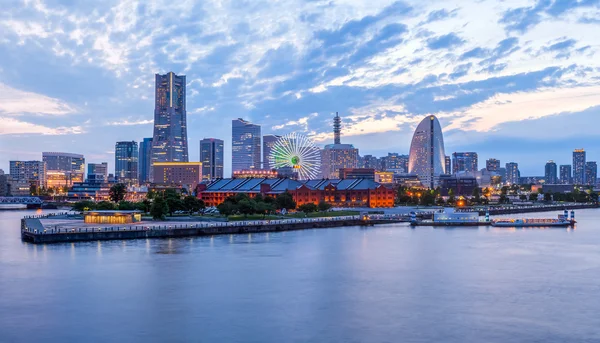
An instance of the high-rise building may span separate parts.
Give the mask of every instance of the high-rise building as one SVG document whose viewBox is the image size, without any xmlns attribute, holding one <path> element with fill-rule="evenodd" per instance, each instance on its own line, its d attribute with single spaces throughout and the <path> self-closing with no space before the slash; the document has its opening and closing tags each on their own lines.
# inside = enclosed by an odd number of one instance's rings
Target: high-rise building
<svg viewBox="0 0 600 343">
<path fill-rule="evenodd" d="M 489 158 L 491 159 L 486 160 L 486 169 L 491 172 L 499 172 L 500 168 L 500 160 L 493 158 Z"/>
<path fill-rule="evenodd" d="M 382 158 L 382 163 L 385 170 L 396 171 L 396 172 L 407 173 L 408 171 L 408 165 L 409 157 L 408 155 L 404 155 L 397 153 L 388 153 L 388 155 Z"/>
<path fill-rule="evenodd" d="M 506 182 L 513 185 L 515 184 L 519 184 L 520 176 L 520 172 L 518 167 L 518 163 L 512 162 L 508 163 L 507 162 L 505 166 L 506 168 Z"/>
<path fill-rule="evenodd" d="M 478 171 L 478 157 L 477 153 L 473 152 L 456 152 L 452 154 L 452 158 L 453 174 L 461 172 L 474 173 Z"/>
<path fill-rule="evenodd" d="M 202 162 L 155 162 L 152 167 L 153 169 L 153 182 L 158 185 L 173 187 L 181 187 L 187 189 L 189 195 L 193 192 L 200 181 L 201 183 L 202 175 Z"/>
<path fill-rule="evenodd" d="M 224 141 L 216 138 L 206 138 L 200 141 L 200 160 L 202 163 L 202 180 L 211 180 L 224 177 L 223 167 L 224 159 Z"/>
<path fill-rule="evenodd" d="M 275 143 L 275 142 L 282 136 L 269 134 L 270 135 L 264 135 L 263 138 L 263 153 L 262 157 L 263 163 L 263 168 L 261 169 L 270 169 L 274 168 L 271 164 L 270 159 L 271 151 Z"/>
<path fill-rule="evenodd" d="M 555 162 L 553 161 L 548 161 L 545 166 L 545 183 L 548 184 L 557 184 L 558 182 L 558 177 L 557 166 Z"/>
<path fill-rule="evenodd" d="M 151 164 L 152 158 L 152 138 L 144 138 L 142 142 L 140 142 L 139 147 L 138 167 L 139 171 L 139 184 L 145 184 L 151 182 L 152 174 Z"/>
<path fill-rule="evenodd" d="M 88 163 L 88 170 L 86 179 L 91 183 L 103 183 L 107 181 L 108 175 L 108 162 L 103 162 L 101 163 Z"/>
<path fill-rule="evenodd" d="M 445 153 L 442 129 L 438 120 L 435 116 L 431 115 L 424 118 L 417 127 L 412 139 L 411 144 L 409 158 L 409 173 L 416 174 L 423 185 L 432 189 L 436 187 L 439 181 L 439 176 L 445 172 Z"/>
<path fill-rule="evenodd" d="M 585 169 L 585 175 L 586 185 L 595 186 L 597 183 L 597 174 L 598 170 L 597 163 L 593 161 L 588 161 L 590 162 L 586 162 Z"/>
<path fill-rule="evenodd" d="M 361 158 L 360 159 L 359 167 L 364 168 L 372 168 L 376 170 L 376 171 L 380 171 L 383 169 L 382 164 L 382 160 L 372 155 L 366 155 Z"/>
<path fill-rule="evenodd" d="M 585 175 L 586 153 L 584 149 L 576 149 L 573 153 L 573 183 L 577 185 L 582 185 L 586 184 Z"/>
<path fill-rule="evenodd" d="M 451 165 L 452 167 L 451 157 L 449 156 L 445 156 L 445 174 L 452 174 L 452 172 Z"/>
<path fill-rule="evenodd" d="M 83 155 L 77 154 L 57 152 L 42 152 L 42 159 L 46 166 L 46 176 L 45 178 L 47 187 L 71 187 L 74 182 L 83 182 L 85 171 L 85 159 Z"/>
<path fill-rule="evenodd" d="M 560 168 L 560 184 L 572 184 L 572 169 L 571 165 L 561 165 Z"/>
<path fill-rule="evenodd" d="M 12 179 L 16 181 L 22 182 L 26 182 L 35 185 L 39 187 L 45 187 L 45 179 L 46 169 L 44 161 L 10 161 L 10 165 L 9 174 Z"/>
<path fill-rule="evenodd" d="M 186 77 L 183 75 L 179 76 L 171 72 L 164 75 L 155 74 L 155 99 L 154 122 L 154 132 L 152 142 L 152 163 L 157 162 L 188 162 L 188 156 L 187 131 L 186 120 Z"/>
<path fill-rule="evenodd" d="M 232 172 L 249 169 L 261 169 L 261 126 L 254 124 L 239 118 L 232 120 Z"/>
<path fill-rule="evenodd" d="M 115 175 L 120 183 L 132 186 L 138 185 L 138 160 L 139 158 L 138 143 L 134 141 L 124 141 L 122 142 L 117 142 L 115 146 Z"/>
<path fill-rule="evenodd" d="M 333 122 L 334 134 L 334 144 L 329 144 L 325 146 L 323 150 L 321 150 L 321 161 L 322 175 L 324 178 L 335 179 L 339 177 L 339 170 L 343 168 L 358 168 L 359 151 L 351 144 L 341 144 L 341 120 L 337 112 Z"/>
</svg>

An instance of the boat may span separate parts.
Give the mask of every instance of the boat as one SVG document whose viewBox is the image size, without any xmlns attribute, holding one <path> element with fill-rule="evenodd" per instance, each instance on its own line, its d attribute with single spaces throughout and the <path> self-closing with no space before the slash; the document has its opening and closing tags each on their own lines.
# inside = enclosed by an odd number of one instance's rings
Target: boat
<svg viewBox="0 0 600 343">
<path fill-rule="evenodd" d="M 565 215 L 559 215 L 558 218 L 551 218 L 509 219 L 501 219 L 493 220 L 490 224 L 494 227 L 565 227 L 574 226 L 576 222 L 574 218 L 574 212 L 571 212 L 571 218 L 568 217 L 567 211 L 565 211 Z"/>
<path fill-rule="evenodd" d="M 22 210 L 27 209 L 27 205 L 26 204 L 8 203 L 2 203 L 4 204 L 0 204 L 0 210 Z"/>
</svg>

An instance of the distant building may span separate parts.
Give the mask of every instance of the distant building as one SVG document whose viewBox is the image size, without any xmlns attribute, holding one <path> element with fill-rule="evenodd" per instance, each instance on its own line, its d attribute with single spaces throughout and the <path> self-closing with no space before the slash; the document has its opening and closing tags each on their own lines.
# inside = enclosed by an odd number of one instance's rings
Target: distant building
<svg viewBox="0 0 600 343">
<path fill-rule="evenodd" d="M 372 155 L 365 155 L 365 156 L 359 159 L 360 160 L 359 167 L 362 168 L 370 168 L 374 169 L 378 171 L 383 171 L 384 167 L 382 161 L 382 159 L 380 159 Z"/>
<path fill-rule="evenodd" d="M 151 174 L 152 150 L 152 146 L 153 138 L 144 138 L 139 145 L 138 167 L 139 173 L 139 184 L 146 184 L 151 182 L 152 172 Z"/>
<path fill-rule="evenodd" d="M 200 160 L 202 163 L 202 176 L 203 180 L 211 180 L 224 177 L 224 141 L 216 138 L 205 138 L 200 141 Z"/>
<path fill-rule="evenodd" d="M 280 173 L 276 170 L 272 169 L 268 170 L 262 169 L 245 169 L 247 170 L 242 170 L 234 171 L 233 173 L 233 177 L 236 178 L 277 178 L 279 174 Z"/>
<path fill-rule="evenodd" d="M 32 184 L 38 187 L 45 187 L 46 183 L 45 181 L 46 169 L 46 164 L 42 161 L 10 161 L 10 166 L 9 173 L 10 177 L 14 180 L 25 182 Z"/>
<path fill-rule="evenodd" d="M 563 184 L 568 185 L 573 183 L 572 180 L 572 169 L 571 165 L 561 165 L 560 168 L 560 184 Z"/>
<path fill-rule="evenodd" d="M 261 126 L 254 124 L 253 124 L 240 118 L 232 120 L 232 172 L 249 169 L 261 169 Z"/>
<path fill-rule="evenodd" d="M 188 162 L 187 126 L 186 121 L 186 76 L 182 75 L 179 76 L 171 72 L 164 75 L 155 74 L 155 99 L 154 122 L 154 132 L 152 142 L 152 163 L 157 162 Z"/>
<path fill-rule="evenodd" d="M 100 180 L 86 180 L 86 182 L 78 183 L 74 183 L 72 187 L 69 190 L 67 196 L 69 199 L 75 201 L 87 199 L 97 201 L 107 201 L 111 200 L 109 195 L 110 189 L 116 182 L 100 182 Z M 98 174 L 92 174 L 95 175 L 100 175 Z"/>
<path fill-rule="evenodd" d="M 598 170 L 597 163 L 592 161 L 588 161 L 590 162 L 586 162 L 585 169 L 585 175 L 586 185 L 595 186 L 597 183 L 597 172 Z"/>
<path fill-rule="evenodd" d="M 98 181 L 103 180 L 105 183 L 108 177 L 108 164 L 107 162 L 103 162 L 101 163 L 88 163 L 88 169 L 86 179 L 89 180 L 93 180 Z"/>
<path fill-rule="evenodd" d="M 47 187 L 71 187 L 76 182 L 84 182 L 85 166 L 85 159 L 83 155 L 77 154 L 57 152 L 42 152 L 42 159 L 46 166 L 46 176 L 45 178 Z"/>
<path fill-rule="evenodd" d="M 573 153 L 573 183 L 577 185 L 582 185 L 586 184 L 585 176 L 586 154 L 585 149 L 576 149 Z"/>
<path fill-rule="evenodd" d="M 131 186 L 135 186 L 139 184 L 138 177 L 138 160 L 139 158 L 138 143 L 134 141 L 125 141 L 123 142 L 117 142 L 115 146 L 115 174 L 119 182 Z"/>
<path fill-rule="evenodd" d="M 334 121 L 334 144 L 329 144 L 325 146 L 323 150 L 321 150 L 321 165 L 323 178 L 335 179 L 339 177 L 339 170 L 343 168 L 358 168 L 359 151 L 350 144 L 341 144 L 341 120 L 337 112 Z"/>
<path fill-rule="evenodd" d="M 440 189 L 441 195 L 445 196 L 449 195 L 450 190 L 452 190 L 455 196 L 472 196 L 474 189 L 478 188 L 479 186 L 475 177 L 469 176 L 443 175 L 439 178 L 440 182 Z"/>
<path fill-rule="evenodd" d="M 451 174 L 452 172 L 452 161 L 450 156 L 445 156 L 445 174 Z"/>
<path fill-rule="evenodd" d="M 526 185 L 539 185 L 543 184 L 545 180 L 544 176 L 523 176 L 519 178 L 519 183 L 517 184 Z"/>
<path fill-rule="evenodd" d="M 489 158 L 491 159 L 486 160 L 486 169 L 491 172 L 499 172 L 501 165 L 500 160 L 493 158 Z"/>
<path fill-rule="evenodd" d="M 408 174 L 415 174 L 424 186 L 432 189 L 437 186 L 439 176 L 445 173 L 445 153 L 442 129 L 438 120 L 435 116 L 431 115 L 423 119 L 417 127 L 413 136 L 411 143 L 409 158 Z"/>
<path fill-rule="evenodd" d="M 505 177 L 506 182 L 512 185 L 517 184 L 519 184 L 520 178 L 520 172 L 518 167 L 518 163 L 512 162 L 508 163 L 507 162 L 505 166 L 506 170 L 506 179 Z"/>
<path fill-rule="evenodd" d="M 202 177 L 202 162 L 155 162 L 153 165 L 153 183 L 156 185 L 170 187 L 181 187 L 186 189 L 191 193 L 201 181 Z"/>
<path fill-rule="evenodd" d="M 264 135 L 263 138 L 263 149 L 262 158 L 263 162 L 262 167 L 264 169 L 272 169 L 275 167 L 271 165 L 270 158 L 271 152 L 274 145 L 281 136 L 269 134 L 270 135 Z"/>
<path fill-rule="evenodd" d="M 339 179 L 366 179 L 375 180 L 375 170 L 371 168 L 341 168 L 339 171 Z"/>
<path fill-rule="evenodd" d="M 456 152 L 452 154 L 452 159 L 453 175 L 461 172 L 474 173 L 478 171 L 478 157 L 477 153 L 473 152 Z"/>
<path fill-rule="evenodd" d="M 557 184 L 559 185 L 553 184 L 544 184 L 542 187 L 542 192 L 545 193 L 572 193 L 574 190 L 575 186 L 572 184 Z"/>
<path fill-rule="evenodd" d="M 390 185 L 394 183 L 394 172 L 376 171 L 374 176 L 375 178 L 375 182 L 386 185 Z"/>
<path fill-rule="evenodd" d="M 9 195 L 9 191 L 8 182 L 9 175 L 5 175 L 3 171 L 0 175 L 0 196 L 7 196 Z"/>
<path fill-rule="evenodd" d="M 381 159 L 383 159 L 382 164 L 385 170 L 399 170 L 403 173 L 408 173 L 408 169 L 409 155 L 403 155 L 396 153 L 387 153 L 389 154 Z"/>
<path fill-rule="evenodd" d="M 558 184 L 558 175 L 557 166 L 555 162 L 553 161 L 548 161 L 545 166 L 545 175 L 544 179 L 546 184 Z"/>
</svg>

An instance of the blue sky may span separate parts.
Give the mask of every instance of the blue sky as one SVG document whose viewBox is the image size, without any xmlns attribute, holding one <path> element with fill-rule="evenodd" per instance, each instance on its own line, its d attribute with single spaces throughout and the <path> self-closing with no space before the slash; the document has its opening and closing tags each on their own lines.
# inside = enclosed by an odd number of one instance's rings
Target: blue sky
<svg viewBox="0 0 600 343">
<path fill-rule="evenodd" d="M 589 160 L 600 160 L 600 39 L 600 0 L 485 1 L 441 1 L 419 0 L 399 1 L 260 1 L 144 1 L 4 0 L 0 20 L 0 168 L 7 171 L 9 159 L 41 159 L 41 151 L 65 151 L 85 154 L 87 162 L 114 162 L 114 142 L 121 140 L 139 140 L 152 135 L 154 74 L 170 71 L 187 75 L 188 135 L 191 160 L 198 160 L 199 140 L 207 136 L 226 139 L 226 155 L 230 154 L 231 119 L 241 117 L 263 125 L 263 134 L 297 132 L 311 135 L 320 145 L 332 141 L 331 120 L 336 110 L 344 117 L 343 143 L 353 143 L 363 154 L 407 153 L 414 128 L 425 115 L 434 114 L 440 119 L 445 135 L 446 152 L 478 151 L 482 168 L 487 157 L 519 162 L 523 175 L 542 175 L 545 161 L 552 159 L 561 164 L 570 163 L 573 148 L 586 148 Z"/>
</svg>

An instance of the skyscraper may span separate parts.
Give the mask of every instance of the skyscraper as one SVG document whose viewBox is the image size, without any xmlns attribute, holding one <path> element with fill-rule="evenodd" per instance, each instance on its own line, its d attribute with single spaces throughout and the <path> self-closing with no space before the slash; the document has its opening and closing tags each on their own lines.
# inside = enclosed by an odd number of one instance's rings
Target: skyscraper
<svg viewBox="0 0 600 343">
<path fill-rule="evenodd" d="M 412 139 L 409 157 L 409 173 L 416 174 L 423 185 L 433 189 L 438 183 L 439 176 L 445 172 L 445 154 L 442 129 L 438 120 L 435 116 L 431 115 L 424 118 L 417 127 Z"/>
<path fill-rule="evenodd" d="M 585 169 L 585 175 L 586 185 L 593 186 L 597 185 L 597 169 L 598 171 L 597 163 L 593 161 L 588 161 L 590 162 L 586 162 Z"/>
<path fill-rule="evenodd" d="M 489 158 L 491 159 L 486 160 L 486 169 L 490 172 L 499 172 L 500 168 L 500 160 L 493 158 Z"/>
<path fill-rule="evenodd" d="M 557 184 L 558 182 L 557 164 L 553 161 L 548 161 L 545 166 L 545 183 L 548 184 Z"/>
<path fill-rule="evenodd" d="M 151 162 L 152 158 L 152 138 L 144 138 L 142 142 L 140 142 L 139 149 L 138 167 L 139 171 L 139 183 L 143 184 L 151 182 L 152 174 Z"/>
<path fill-rule="evenodd" d="M 103 183 L 107 181 L 108 175 L 108 162 L 103 162 L 101 163 L 88 163 L 87 182 L 96 183 Z"/>
<path fill-rule="evenodd" d="M 248 169 L 261 169 L 261 126 L 259 125 L 253 124 L 240 118 L 232 120 L 232 172 Z"/>
<path fill-rule="evenodd" d="M 23 182 L 27 182 L 35 185 L 39 187 L 45 187 L 45 182 L 46 166 L 43 161 L 10 161 L 10 166 L 9 173 L 11 178 L 16 181 Z"/>
<path fill-rule="evenodd" d="M 46 176 L 45 178 L 47 187 L 70 187 L 75 182 L 84 182 L 85 166 L 85 159 L 83 155 L 77 154 L 57 152 L 42 152 L 42 159 L 46 166 Z"/>
<path fill-rule="evenodd" d="M 321 170 L 323 178 L 335 179 L 339 177 L 339 170 L 343 168 L 358 168 L 359 151 L 351 144 L 341 144 L 341 120 L 337 112 L 333 122 L 334 140 L 334 144 L 329 144 L 325 146 L 323 150 L 321 150 Z"/>
<path fill-rule="evenodd" d="M 445 174 L 452 174 L 452 170 L 451 165 L 452 167 L 451 157 L 449 156 L 445 156 Z"/>
<path fill-rule="evenodd" d="M 457 173 L 462 172 L 474 173 L 478 171 L 478 157 L 477 153 L 473 152 L 456 152 L 452 154 L 452 158 L 453 174 Z"/>
<path fill-rule="evenodd" d="M 172 72 L 163 75 L 155 74 L 155 100 L 154 123 L 154 133 L 152 141 L 152 163 L 157 162 L 188 162 L 188 156 L 187 134 L 186 119 L 186 78 L 184 75 L 178 76 Z"/>
<path fill-rule="evenodd" d="M 271 155 L 271 150 L 273 147 L 275 143 L 275 142 L 282 136 L 269 134 L 270 135 L 264 135 L 263 138 L 263 154 L 262 158 L 263 162 L 263 169 L 272 169 L 273 167 L 270 162 L 269 156 Z"/>
<path fill-rule="evenodd" d="M 586 183 L 585 178 L 586 153 L 584 149 L 576 149 L 573 153 L 573 183 L 577 185 L 583 185 Z"/>
<path fill-rule="evenodd" d="M 216 138 L 206 138 L 200 141 L 200 160 L 202 163 L 202 180 L 212 180 L 218 178 L 223 178 L 224 146 L 224 141 Z"/>
<path fill-rule="evenodd" d="M 570 165 L 561 165 L 560 168 L 560 183 L 563 184 L 572 184 L 572 166 Z"/>
<path fill-rule="evenodd" d="M 128 185 L 138 185 L 138 164 L 139 154 L 137 141 L 125 141 L 123 142 L 117 142 L 115 146 L 115 175 L 120 183 Z"/>
<path fill-rule="evenodd" d="M 512 185 L 517 184 L 519 184 L 520 174 L 519 168 L 518 167 L 518 163 L 512 162 L 506 164 L 506 182 L 512 184 Z"/>
</svg>

